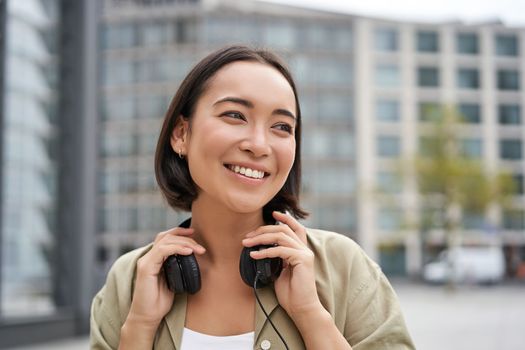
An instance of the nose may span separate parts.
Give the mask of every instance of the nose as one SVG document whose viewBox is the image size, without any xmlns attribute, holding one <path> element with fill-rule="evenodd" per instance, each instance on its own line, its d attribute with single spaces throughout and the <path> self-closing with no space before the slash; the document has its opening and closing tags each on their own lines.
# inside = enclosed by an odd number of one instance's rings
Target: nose
<svg viewBox="0 0 525 350">
<path fill-rule="evenodd" d="M 251 153 L 253 157 L 260 158 L 269 155 L 271 152 L 271 147 L 268 138 L 267 131 L 260 127 L 252 127 L 243 139 L 240 144 L 241 150 L 247 152 Z"/>
</svg>

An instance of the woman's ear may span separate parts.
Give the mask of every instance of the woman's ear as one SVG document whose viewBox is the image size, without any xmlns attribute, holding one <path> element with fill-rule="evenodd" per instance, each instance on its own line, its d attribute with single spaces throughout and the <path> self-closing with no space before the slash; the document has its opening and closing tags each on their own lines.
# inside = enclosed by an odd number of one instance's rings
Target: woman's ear
<svg viewBox="0 0 525 350">
<path fill-rule="evenodd" d="M 182 158 L 183 156 L 187 154 L 187 142 L 188 138 L 189 122 L 181 116 L 180 116 L 176 125 L 172 132 L 170 143 L 173 150 L 176 153 Z"/>
</svg>

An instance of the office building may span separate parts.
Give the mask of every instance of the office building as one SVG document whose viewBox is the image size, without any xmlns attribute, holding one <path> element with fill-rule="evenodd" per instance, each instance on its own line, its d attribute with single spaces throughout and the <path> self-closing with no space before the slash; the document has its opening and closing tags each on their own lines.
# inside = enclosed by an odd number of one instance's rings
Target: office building
<svg viewBox="0 0 525 350">
<path fill-rule="evenodd" d="M 302 204 L 312 215 L 304 224 L 339 232 L 354 237 L 388 274 L 418 275 L 424 262 L 420 234 L 403 223 L 418 213 L 418 197 L 413 181 L 397 182 L 394 170 L 397 158 L 416 154 L 419 146 L 418 126 L 423 120 L 428 106 L 454 104 L 466 118 L 463 143 L 466 152 L 483 160 L 488 170 L 504 168 L 512 171 L 521 191 L 515 198 L 515 210 L 489 213 L 485 216 L 465 215 L 464 223 L 470 242 L 482 244 L 493 240 L 496 231 L 503 244 L 524 246 L 522 128 L 523 79 L 520 44 L 523 40 L 523 29 L 507 27 L 500 23 L 465 24 L 460 22 L 434 23 L 411 23 L 328 12 L 261 2 L 209 1 L 108 1 L 104 3 L 101 34 L 101 78 L 100 86 L 101 148 L 99 231 L 97 246 L 101 276 L 116 257 L 133 247 L 149 242 L 154 233 L 176 225 L 185 215 L 168 210 L 156 187 L 153 171 L 153 154 L 162 117 L 181 79 L 196 61 L 212 50 L 226 44 L 242 43 L 274 49 L 287 60 L 297 80 L 304 123 L 303 170 L 304 174 Z M 387 188 L 396 199 L 392 204 L 376 193 L 378 188 Z M 444 246 L 444 238 L 438 234 L 430 243 L 436 249 Z"/>
<path fill-rule="evenodd" d="M 49 0 L 0 1 L 0 180 L 0 348 L 64 337 L 87 331 L 90 302 L 94 292 L 93 273 L 94 246 L 90 239 L 94 237 L 95 189 L 95 175 L 92 171 L 96 153 L 96 115 L 91 107 L 90 96 L 94 97 L 95 85 L 95 56 L 85 54 L 95 52 L 96 26 L 94 2 Z"/>
</svg>

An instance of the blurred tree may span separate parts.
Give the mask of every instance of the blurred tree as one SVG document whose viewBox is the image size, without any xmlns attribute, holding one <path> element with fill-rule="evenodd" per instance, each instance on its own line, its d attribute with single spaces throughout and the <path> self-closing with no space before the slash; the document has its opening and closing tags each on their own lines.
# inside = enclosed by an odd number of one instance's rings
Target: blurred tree
<svg viewBox="0 0 525 350">
<path fill-rule="evenodd" d="M 503 208 L 511 205 L 510 200 L 516 186 L 512 177 L 509 173 L 498 170 L 490 172 L 484 165 L 481 157 L 474 157 L 466 151 L 461 136 L 464 131 L 464 119 L 454 107 L 431 105 L 422 114 L 426 116 L 419 125 L 419 135 L 420 139 L 418 154 L 408 161 L 401 162 L 399 173 L 402 179 L 410 176 L 415 178 L 419 195 L 419 207 L 421 211 L 419 217 L 419 222 L 415 223 L 422 234 L 421 241 L 426 248 L 426 234 L 432 229 L 443 231 L 445 238 L 445 246 L 449 249 L 461 245 L 461 235 L 463 227 L 463 219 L 466 213 L 476 213 L 483 217 L 491 205 L 498 205 Z M 449 267 L 453 268 L 453 262 L 449 260 Z M 490 227 L 495 227 L 494 223 L 489 223 Z M 454 281 L 450 280 L 451 286 Z"/>
</svg>

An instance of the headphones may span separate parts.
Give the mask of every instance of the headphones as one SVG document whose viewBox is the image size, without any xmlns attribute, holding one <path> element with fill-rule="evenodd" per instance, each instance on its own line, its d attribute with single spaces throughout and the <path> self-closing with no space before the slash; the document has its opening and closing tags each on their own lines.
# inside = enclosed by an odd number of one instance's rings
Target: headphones
<svg viewBox="0 0 525 350">
<path fill-rule="evenodd" d="M 201 278 L 198 264 L 194 254 L 188 255 L 172 255 L 167 258 L 163 264 L 166 281 L 169 289 L 176 293 L 186 292 L 193 295 L 201 289 Z M 250 252 L 265 249 L 271 247 L 271 245 L 260 245 L 252 247 L 244 247 L 241 253 L 239 265 L 240 273 L 242 279 L 248 286 L 253 287 L 257 278 L 257 289 L 268 285 L 277 279 L 282 271 L 283 265 L 281 258 L 274 258 L 254 259 L 250 256 Z M 191 217 L 180 224 L 178 227 L 189 228 L 191 224 Z"/>
</svg>

